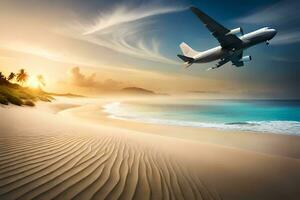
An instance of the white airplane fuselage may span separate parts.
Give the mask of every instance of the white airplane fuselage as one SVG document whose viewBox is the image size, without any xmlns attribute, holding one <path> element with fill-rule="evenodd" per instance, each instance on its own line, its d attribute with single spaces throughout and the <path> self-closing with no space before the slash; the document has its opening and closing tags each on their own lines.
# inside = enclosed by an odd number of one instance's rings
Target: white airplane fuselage
<svg viewBox="0 0 300 200">
<path fill-rule="evenodd" d="M 274 29 L 272 29 L 265 27 L 267 28 L 262 28 L 252 32 L 243 35 L 238 38 L 242 40 L 242 44 L 240 48 L 238 49 L 231 50 L 225 49 L 220 46 L 215 47 L 211 49 L 201 52 L 193 57 L 194 59 L 193 63 L 206 63 L 225 58 L 233 54 L 238 53 L 252 46 L 257 45 L 257 44 L 266 42 L 268 45 L 268 41 L 272 39 L 276 34 L 278 32 Z"/>
</svg>

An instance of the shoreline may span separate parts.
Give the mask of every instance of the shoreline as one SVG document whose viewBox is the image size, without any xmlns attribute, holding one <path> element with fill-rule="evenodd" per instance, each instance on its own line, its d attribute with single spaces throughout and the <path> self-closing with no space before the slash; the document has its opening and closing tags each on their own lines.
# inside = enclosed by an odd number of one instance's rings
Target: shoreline
<svg viewBox="0 0 300 200">
<path fill-rule="evenodd" d="M 176 114 L 175 110 L 166 112 L 162 111 L 163 115 L 164 114 L 172 115 L 167 118 L 157 115 L 159 111 L 155 111 L 153 116 L 152 110 L 150 112 L 150 116 L 146 113 L 140 112 L 134 108 L 136 104 L 137 106 L 141 104 L 142 109 L 148 109 L 152 107 L 147 108 L 147 102 L 151 105 L 158 102 L 149 102 L 133 101 L 123 102 L 117 101 L 115 102 L 111 102 L 102 106 L 105 113 L 111 118 L 128 121 L 133 121 L 142 123 L 147 124 L 153 124 L 167 126 L 176 126 L 196 128 L 205 128 L 221 130 L 248 132 L 271 134 L 290 135 L 300 136 L 300 121 L 288 120 L 280 120 L 276 119 L 272 120 L 262 119 L 258 121 L 248 119 L 240 121 L 239 122 L 240 118 L 232 121 L 225 120 L 231 116 L 224 117 L 223 122 L 217 119 L 203 120 L 197 121 L 199 120 L 193 118 L 188 120 L 182 119 L 182 116 L 176 118 Z M 163 107 L 165 105 L 167 106 L 172 105 L 171 110 L 177 108 L 173 106 L 181 106 L 181 104 L 172 102 L 172 98 L 169 102 L 160 104 L 159 102 L 158 105 Z M 133 108 L 126 108 L 126 103 L 132 104 Z M 186 119 L 190 115 L 183 114 Z M 194 106 L 197 104 L 192 104 L 190 105 Z M 191 115 L 195 115 L 195 113 L 191 113 Z M 191 112 L 191 110 L 187 110 L 189 111 L 184 112 Z M 187 103 L 190 104 L 189 100 Z M 182 99 L 184 102 L 186 101 Z"/>
<path fill-rule="evenodd" d="M 297 159 L 300 158 L 300 152 L 299 148 L 300 144 L 300 137 L 296 135 L 286 135 L 275 133 L 265 133 L 250 131 L 228 130 L 213 128 L 192 127 L 169 125 L 146 123 L 138 121 L 110 118 L 107 113 L 103 111 L 103 106 L 112 101 L 113 100 L 104 100 L 106 101 L 96 103 L 98 105 L 91 105 L 81 106 L 61 111 L 66 115 L 84 120 L 88 123 L 91 123 L 95 125 L 100 124 L 107 126 L 136 131 L 148 134 L 158 135 L 166 137 L 176 138 L 204 143 L 214 144 L 261 153 L 271 155 L 288 157 Z"/>
</svg>

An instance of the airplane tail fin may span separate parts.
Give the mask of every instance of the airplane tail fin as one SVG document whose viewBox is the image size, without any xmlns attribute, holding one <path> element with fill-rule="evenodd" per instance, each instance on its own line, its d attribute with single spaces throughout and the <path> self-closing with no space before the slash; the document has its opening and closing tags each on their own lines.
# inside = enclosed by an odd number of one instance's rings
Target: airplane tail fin
<svg viewBox="0 0 300 200">
<path fill-rule="evenodd" d="M 183 42 L 180 44 L 180 48 L 183 53 L 184 56 L 191 57 L 191 58 L 195 56 L 201 52 L 198 52 L 193 49 L 185 43 Z"/>
</svg>

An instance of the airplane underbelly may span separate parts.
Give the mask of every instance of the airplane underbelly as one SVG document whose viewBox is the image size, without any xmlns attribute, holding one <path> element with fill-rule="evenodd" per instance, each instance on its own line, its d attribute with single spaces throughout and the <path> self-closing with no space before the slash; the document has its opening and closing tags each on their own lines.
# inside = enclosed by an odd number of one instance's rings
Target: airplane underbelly
<svg viewBox="0 0 300 200">
<path fill-rule="evenodd" d="M 213 52 L 207 54 L 202 56 L 198 59 L 197 58 L 197 62 L 201 63 L 210 62 L 217 60 L 223 57 L 224 57 L 224 56 L 226 52 L 224 50 L 220 49 L 220 50 Z"/>
</svg>

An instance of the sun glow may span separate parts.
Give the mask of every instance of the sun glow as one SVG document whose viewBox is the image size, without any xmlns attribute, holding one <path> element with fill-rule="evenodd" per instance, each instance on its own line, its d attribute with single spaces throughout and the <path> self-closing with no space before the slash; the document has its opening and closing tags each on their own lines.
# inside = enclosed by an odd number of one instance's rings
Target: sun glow
<svg viewBox="0 0 300 200">
<path fill-rule="evenodd" d="M 30 77 L 27 82 L 27 86 L 33 88 L 38 88 L 39 87 L 39 83 L 37 79 L 35 78 L 37 77 Z"/>
</svg>

